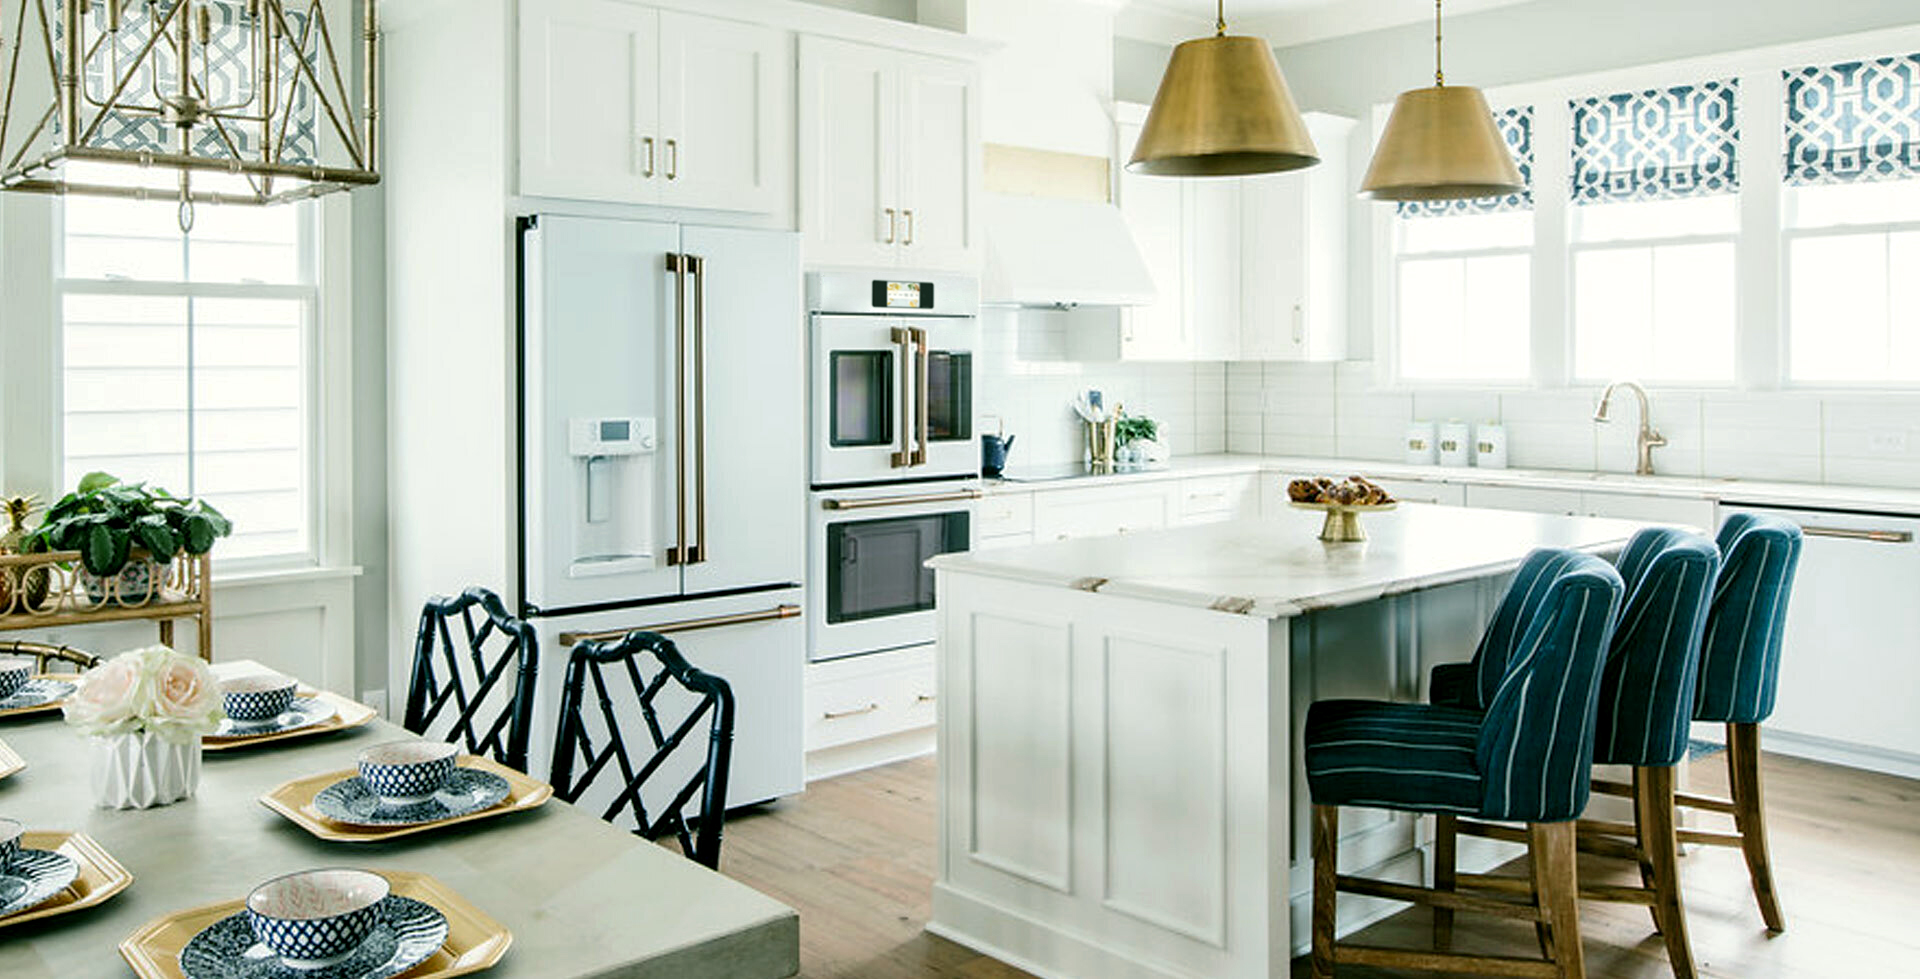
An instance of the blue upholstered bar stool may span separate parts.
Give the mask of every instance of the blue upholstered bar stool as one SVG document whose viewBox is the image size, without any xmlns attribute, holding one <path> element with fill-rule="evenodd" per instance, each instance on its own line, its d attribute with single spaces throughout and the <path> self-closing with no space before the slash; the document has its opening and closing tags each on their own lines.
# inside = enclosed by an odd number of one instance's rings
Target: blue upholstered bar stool
<svg viewBox="0 0 1920 979">
<path fill-rule="evenodd" d="M 1600 558 L 1565 550 L 1541 550 L 1527 556 L 1490 629 L 1482 653 L 1499 658 L 1499 674 L 1485 711 L 1433 705 L 1337 700 L 1313 703 L 1305 729 L 1305 757 L 1312 800 L 1313 907 L 1312 970 L 1313 979 L 1331 979 L 1336 963 L 1451 971 L 1471 974 L 1582 979 L 1585 973 L 1577 919 L 1574 821 L 1587 804 L 1601 672 L 1624 589 L 1619 573 Z M 1338 815 L 1340 806 L 1378 808 L 1525 823 L 1534 877 L 1526 893 L 1512 898 L 1442 891 L 1338 874 Z M 1335 942 L 1337 891 L 1498 915 L 1542 925 L 1543 959 L 1507 958 L 1370 947 Z"/>
<path fill-rule="evenodd" d="M 1693 979 L 1697 972 L 1690 949 L 1679 881 L 1675 810 L 1675 769 L 1686 753 L 1695 699 L 1700 649 L 1721 556 L 1713 541 L 1678 529 L 1650 528 L 1634 535 L 1618 564 L 1628 595 L 1602 673 L 1593 762 L 1633 767 L 1632 785 L 1596 782 L 1595 788 L 1612 787 L 1635 799 L 1635 823 L 1611 827 L 1634 842 L 1580 840 L 1581 847 L 1634 859 L 1642 869 L 1644 887 L 1583 890 L 1583 898 L 1648 904 L 1665 941 L 1673 970 L 1678 979 Z M 1481 655 L 1471 663 L 1442 665 L 1433 670 L 1430 695 L 1433 703 L 1479 710 L 1490 702 L 1499 681 L 1489 662 L 1501 657 Z M 1444 813 L 1436 819 L 1435 883 L 1443 891 L 1455 887 L 1456 833 L 1518 841 L 1525 838 L 1517 829 L 1468 822 Z M 1519 888 L 1528 883 L 1521 879 L 1470 875 L 1457 880 L 1467 886 Z M 1434 919 L 1436 949 L 1449 947 L 1452 912 L 1439 907 Z"/>
</svg>

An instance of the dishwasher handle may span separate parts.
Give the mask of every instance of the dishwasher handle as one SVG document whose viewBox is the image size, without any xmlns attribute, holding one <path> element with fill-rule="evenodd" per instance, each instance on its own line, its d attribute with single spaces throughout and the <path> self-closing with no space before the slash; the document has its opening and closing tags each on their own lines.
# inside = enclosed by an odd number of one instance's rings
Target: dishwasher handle
<svg viewBox="0 0 1920 979">
<path fill-rule="evenodd" d="M 1800 527 L 1804 536 L 1877 543 L 1908 544 L 1914 542 L 1914 534 L 1910 531 L 1902 531 L 1832 527 L 1808 524 Z"/>
</svg>

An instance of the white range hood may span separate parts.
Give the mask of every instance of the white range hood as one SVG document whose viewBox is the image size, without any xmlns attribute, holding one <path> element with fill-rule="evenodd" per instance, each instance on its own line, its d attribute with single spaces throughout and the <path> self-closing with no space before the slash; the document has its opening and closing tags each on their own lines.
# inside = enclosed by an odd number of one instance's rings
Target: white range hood
<svg viewBox="0 0 1920 979">
<path fill-rule="evenodd" d="M 983 304 L 1051 307 L 1074 306 L 1124 306 L 1146 304 L 1157 298 L 1152 276 L 1120 211 L 1113 204 L 1078 200 L 987 194 L 983 194 L 980 215 L 984 225 L 986 258 L 981 287 Z"/>
</svg>

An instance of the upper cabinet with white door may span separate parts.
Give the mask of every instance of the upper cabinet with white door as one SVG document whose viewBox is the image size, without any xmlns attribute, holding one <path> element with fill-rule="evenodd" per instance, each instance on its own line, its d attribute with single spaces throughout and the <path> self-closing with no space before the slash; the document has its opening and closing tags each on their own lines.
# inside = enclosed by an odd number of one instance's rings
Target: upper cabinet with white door
<svg viewBox="0 0 1920 979">
<path fill-rule="evenodd" d="M 783 205 L 783 170 L 790 165 L 791 34 L 778 28 L 608 0 L 550 0 L 520 4 L 520 194 L 531 196 L 761 213 L 777 212 Z"/>
<path fill-rule="evenodd" d="M 981 162 L 978 68 L 964 62 L 837 39 L 802 36 L 799 48 L 799 170 L 800 220 L 809 266 L 855 265 L 950 271 L 976 271 L 982 256 L 975 207 Z"/>
<path fill-rule="evenodd" d="M 1322 162 L 1306 170 L 1242 179 L 1241 257 L 1242 261 L 1240 360 L 1325 361 L 1344 359 L 1347 350 L 1348 218 L 1354 191 L 1350 186 L 1349 143 L 1356 124 L 1353 119 L 1311 112 L 1304 116 Z"/>
</svg>

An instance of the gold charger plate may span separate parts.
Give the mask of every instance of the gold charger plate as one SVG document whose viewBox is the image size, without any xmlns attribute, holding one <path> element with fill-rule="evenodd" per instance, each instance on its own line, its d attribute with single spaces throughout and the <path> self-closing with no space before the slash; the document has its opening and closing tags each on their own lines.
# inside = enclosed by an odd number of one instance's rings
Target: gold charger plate
<svg viewBox="0 0 1920 979">
<path fill-rule="evenodd" d="M 316 795 L 330 785 L 359 774 L 353 769 L 313 775 L 284 783 L 259 798 L 262 804 L 281 814 L 319 839 L 337 842 L 377 842 L 463 823 L 534 809 L 548 801 L 555 794 L 549 785 L 483 756 L 462 755 L 457 758 L 457 765 L 498 775 L 507 781 L 510 790 L 503 801 L 485 810 L 420 825 L 397 827 L 369 827 L 338 823 L 324 817 L 313 804 Z"/>
<path fill-rule="evenodd" d="M 0 710 L 0 719 L 59 710 L 66 698 L 61 698 L 44 704 Z M 80 674 L 59 674 L 44 673 L 33 676 L 34 680 L 53 680 L 77 684 Z"/>
<path fill-rule="evenodd" d="M 28 849 L 53 850 L 69 857 L 79 865 L 79 875 L 65 891 L 45 903 L 0 919 L 0 928 L 85 909 L 101 904 L 131 884 L 133 876 L 98 844 L 86 835 L 75 832 L 29 831 L 22 835 L 22 845 Z"/>
<path fill-rule="evenodd" d="M 446 941 L 430 958 L 402 974 L 401 979 L 443 979 L 480 972 L 500 962 L 513 941 L 511 932 L 441 882 L 425 874 L 393 870 L 377 870 L 391 882 L 391 893 L 425 902 L 445 914 L 450 927 Z M 183 979 L 178 963 L 180 952 L 195 935 L 224 918 L 239 912 L 245 906 L 245 897 L 177 912 L 149 922 L 122 941 L 119 947 L 121 956 L 141 979 Z"/>
<path fill-rule="evenodd" d="M 333 705 L 337 711 L 334 716 L 317 724 L 278 733 L 243 737 L 223 737 L 207 736 L 202 739 L 203 750 L 211 752 L 256 746 L 288 739 L 321 735 L 364 725 L 375 717 L 377 712 L 372 708 L 330 691 L 301 690 L 300 695 L 318 698 Z"/>
<path fill-rule="evenodd" d="M 26 769 L 26 762 L 3 741 L 0 741 L 0 780 Z"/>
</svg>

